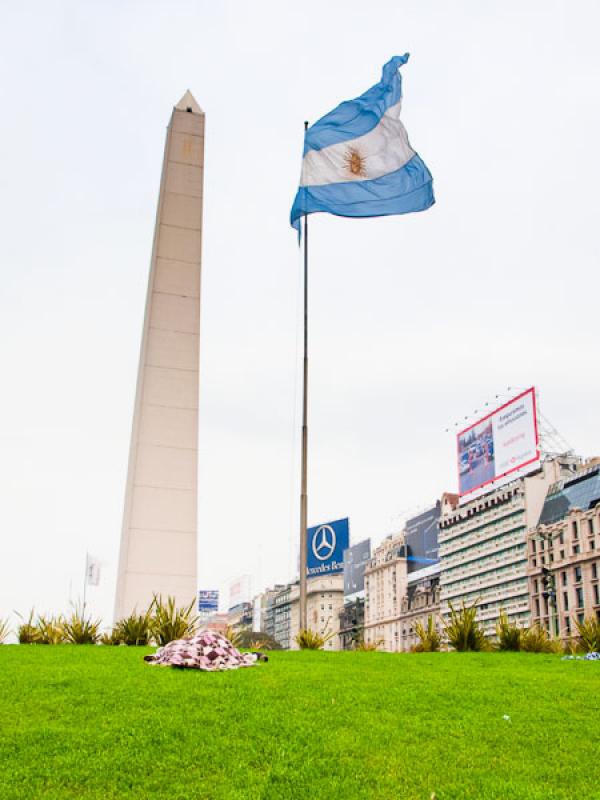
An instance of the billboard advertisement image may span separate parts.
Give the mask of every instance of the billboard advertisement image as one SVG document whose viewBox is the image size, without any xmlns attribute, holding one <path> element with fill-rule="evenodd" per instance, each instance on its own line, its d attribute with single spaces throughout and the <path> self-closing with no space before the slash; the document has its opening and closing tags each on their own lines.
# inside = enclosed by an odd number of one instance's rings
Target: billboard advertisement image
<svg viewBox="0 0 600 800">
<path fill-rule="evenodd" d="M 349 520 L 346 518 L 307 529 L 307 576 L 336 574 L 343 571 L 343 553 L 349 546 Z"/>
<path fill-rule="evenodd" d="M 219 606 L 219 590 L 200 590 L 198 594 L 198 611 L 202 613 L 214 613 L 218 612 Z"/>
<path fill-rule="evenodd" d="M 540 462 L 539 442 L 536 410 L 535 389 L 532 387 L 457 434 L 457 450 L 459 485 L 459 492 L 462 503 L 493 488 L 492 484 L 504 482 L 519 473 L 536 469 Z"/>
<path fill-rule="evenodd" d="M 438 561 L 438 525 L 441 512 L 441 503 L 439 499 L 434 506 L 405 522 L 405 540 L 407 548 L 407 568 L 409 573 L 431 565 Z"/>
<path fill-rule="evenodd" d="M 344 595 L 347 597 L 360 593 L 364 593 L 364 575 L 365 569 L 371 558 L 371 554 L 370 539 L 366 539 L 345 550 L 343 554 L 344 588 Z"/>
<path fill-rule="evenodd" d="M 247 574 L 239 577 L 230 583 L 229 590 L 229 610 L 230 610 L 241 604 L 251 602 L 251 576 Z"/>
</svg>

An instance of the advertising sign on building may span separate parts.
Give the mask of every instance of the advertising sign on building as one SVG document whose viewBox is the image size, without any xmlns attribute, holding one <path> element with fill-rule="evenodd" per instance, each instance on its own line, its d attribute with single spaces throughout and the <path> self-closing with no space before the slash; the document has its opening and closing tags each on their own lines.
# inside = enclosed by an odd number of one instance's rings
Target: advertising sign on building
<svg viewBox="0 0 600 800">
<path fill-rule="evenodd" d="M 339 520 L 319 525 L 308 529 L 307 534 L 307 576 L 335 574 L 343 571 L 343 555 L 349 544 L 349 518 Z"/>
<path fill-rule="evenodd" d="M 460 503 L 465 502 L 509 480 L 536 469 L 540 461 L 539 442 L 536 409 L 535 389 L 532 387 L 460 432 L 457 437 L 457 449 Z"/>
<path fill-rule="evenodd" d="M 429 566 L 438 562 L 438 526 L 441 510 L 441 504 L 439 500 L 437 504 L 405 522 L 405 538 L 407 549 L 407 569 L 409 573 Z"/>
<path fill-rule="evenodd" d="M 344 570 L 344 594 L 346 597 L 364 592 L 364 575 L 365 569 L 371 557 L 370 539 L 366 539 L 345 550 L 343 554 Z"/>
<path fill-rule="evenodd" d="M 229 604 L 228 608 L 231 609 L 243 603 L 250 603 L 251 599 L 251 579 L 250 575 L 243 575 L 231 582 L 229 590 Z"/>
<path fill-rule="evenodd" d="M 219 604 L 219 590 L 200 590 L 198 594 L 198 612 L 207 614 L 218 612 Z"/>
</svg>

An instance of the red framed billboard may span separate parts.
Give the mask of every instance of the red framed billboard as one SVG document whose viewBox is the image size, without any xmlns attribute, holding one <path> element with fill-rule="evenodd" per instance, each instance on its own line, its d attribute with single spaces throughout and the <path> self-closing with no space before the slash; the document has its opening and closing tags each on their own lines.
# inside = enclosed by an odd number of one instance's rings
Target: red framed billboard
<svg viewBox="0 0 600 800">
<path fill-rule="evenodd" d="M 531 387 L 457 434 L 457 459 L 460 501 L 465 502 L 520 474 L 535 470 L 539 466 L 540 458 L 535 389 Z"/>
</svg>

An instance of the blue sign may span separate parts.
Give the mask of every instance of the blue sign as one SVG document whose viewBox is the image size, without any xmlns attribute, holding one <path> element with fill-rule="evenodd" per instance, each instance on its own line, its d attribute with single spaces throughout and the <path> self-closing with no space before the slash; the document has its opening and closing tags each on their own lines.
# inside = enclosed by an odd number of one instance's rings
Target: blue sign
<svg viewBox="0 0 600 800">
<path fill-rule="evenodd" d="M 307 532 L 307 576 L 327 575 L 343 572 L 343 552 L 349 545 L 349 520 L 346 518 L 309 528 Z"/>
<path fill-rule="evenodd" d="M 219 602 L 219 590 L 200 590 L 198 594 L 198 612 L 213 613 L 218 612 Z"/>
</svg>

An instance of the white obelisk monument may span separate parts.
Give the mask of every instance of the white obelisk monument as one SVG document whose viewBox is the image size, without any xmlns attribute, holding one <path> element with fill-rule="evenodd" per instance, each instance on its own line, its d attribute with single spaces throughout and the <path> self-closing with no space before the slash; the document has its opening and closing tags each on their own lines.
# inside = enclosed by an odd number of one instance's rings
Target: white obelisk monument
<svg viewBox="0 0 600 800">
<path fill-rule="evenodd" d="M 189 90 L 174 108 L 167 131 L 143 329 L 131 439 L 115 604 L 115 620 L 125 616 L 135 608 L 141 613 L 147 607 L 154 593 L 175 596 L 178 605 L 188 604 L 194 599 L 197 589 L 197 508 L 199 349 L 202 217 L 204 154 L 204 114 Z"/>
</svg>

